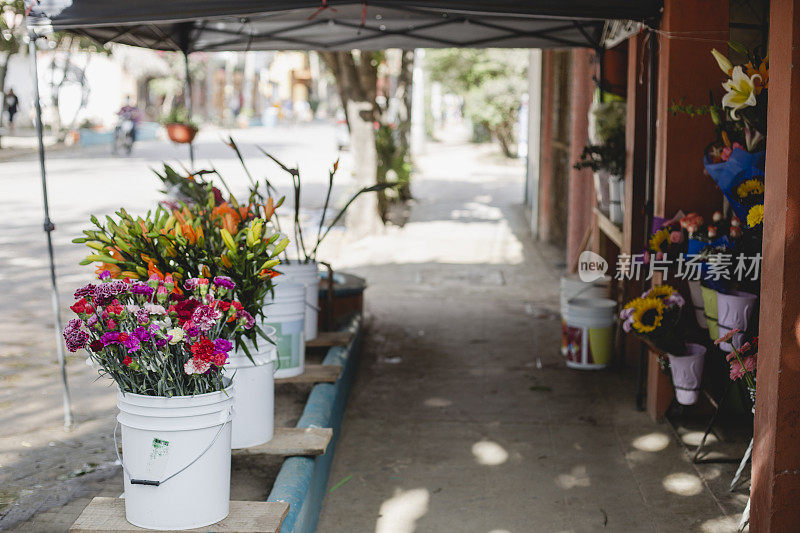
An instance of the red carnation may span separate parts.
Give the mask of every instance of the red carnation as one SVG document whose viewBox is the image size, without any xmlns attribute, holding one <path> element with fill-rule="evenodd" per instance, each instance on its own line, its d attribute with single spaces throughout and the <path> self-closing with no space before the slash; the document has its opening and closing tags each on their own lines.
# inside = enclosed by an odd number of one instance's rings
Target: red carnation
<svg viewBox="0 0 800 533">
<path fill-rule="evenodd" d="M 244 309 L 242 305 L 237 301 L 232 301 L 231 304 L 235 309 L 240 311 Z"/>
<path fill-rule="evenodd" d="M 212 356 L 210 360 L 215 366 L 220 367 L 226 363 L 227 359 L 227 354 L 223 352 L 215 352 Z"/>
<path fill-rule="evenodd" d="M 89 345 L 90 350 L 94 352 L 98 352 L 104 348 L 104 347 L 103 343 L 99 340 L 93 340 Z"/>
<path fill-rule="evenodd" d="M 216 346 L 212 341 L 204 337 L 197 341 L 189 348 L 194 357 L 200 361 L 209 362 L 213 362 L 213 358 L 216 351 Z"/>
<path fill-rule="evenodd" d="M 132 358 L 129 356 L 125 356 L 122 362 L 123 365 L 127 367 L 128 366 L 133 362 Z"/>
<path fill-rule="evenodd" d="M 81 298 L 81 299 L 71 306 L 70 309 L 77 314 L 90 313 L 94 312 L 94 307 L 87 302 L 85 298 Z"/>
<path fill-rule="evenodd" d="M 129 335 L 125 332 L 119 332 L 118 337 L 118 341 L 121 343 L 125 341 L 129 338 Z"/>
<path fill-rule="evenodd" d="M 122 313 L 124 309 L 120 304 L 117 303 L 106 306 L 106 310 L 111 314 L 115 314 L 118 315 Z"/>
<path fill-rule="evenodd" d="M 196 299 L 187 299 L 179 302 L 174 305 L 174 309 L 176 313 L 179 320 L 180 325 L 183 325 L 183 322 L 190 319 L 194 311 L 200 304 Z"/>
</svg>

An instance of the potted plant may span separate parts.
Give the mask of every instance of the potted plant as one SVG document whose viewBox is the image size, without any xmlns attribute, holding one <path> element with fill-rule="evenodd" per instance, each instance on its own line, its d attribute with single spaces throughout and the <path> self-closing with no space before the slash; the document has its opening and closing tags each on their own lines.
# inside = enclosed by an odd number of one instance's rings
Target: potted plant
<svg viewBox="0 0 800 533">
<path fill-rule="evenodd" d="M 626 153 L 625 140 L 625 103 L 619 101 L 594 104 L 590 117 L 592 125 L 591 143 L 585 146 L 578 161 L 573 166 L 577 169 L 590 168 L 594 173 L 595 184 L 598 195 L 598 206 L 604 211 L 608 211 L 609 219 L 616 224 L 623 223 L 624 178 Z M 607 203 L 604 193 L 608 190 Z"/>
<path fill-rule="evenodd" d="M 357 198 L 366 193 L 383 191 L 397 186 L 397 182 L 389 183 L 381 183 L 360 189 L 347 200 L 343 206 L 329 222 L 326 220 L 331 203 L 334 179 L 338 168 L 339 161 L 334 162 L 329 172 L 323 209 L 313 239 L 309 241 L 301 222 L 300 211 L 302 204 L 302 182 L 299 169 L 289 167 L 259 147 L 261 152 L 291 177 L 293 188 L 293 216 L 291 222 L 291 230 L 294 244 L 291 256 L 288 249 L 285 250 L 279 271 L 283 274 L 282 283 L 299 283 L 306 287 L 306 301 L 304 334 L 307 341 L 317 337 L 319 318 L 319 279 L 317 253 L 321 244 L 332 229 L 343 217 L 348 209 Z M 251 178 L 251 197 L 264 198 L 270 195 L 277 195 L 277 191 L 268 180 L 264 180 L 264 193 L 262 193 L 257 182 Z M 229 145 L 235 152 L 245 170 L 249 174 L 240 151 L 233 139 L 229 137 Z M 276 218 L 276 227 L 281 231 L 280 221 Z"/>
<path fill-rule="evenodd" d="M 122 429 L 122 440 L 126 519 L 136 526 L 154 529 L 187 529 L 206 526 L 221 520 L 228 514 L 230 473 L 230 447 L 234 392 L 222 371 L 233 345 L 224 332 L 251 326 L 251 321 L 232 298 L 226 283 L 191 281 L 192 290 L 181 291 L 171 275 L 161 279 L 154 275 L 146 281 L 114 280 L 104 271 L 100 283 L 87 285 L 77 290 L 71 309 L 79 316 L 70 321 L 64 332 L 67 347 L 72 353 L 85 348 L 100 374 L 112 378 L 118 386 L 118 424 Z"/>
<path fill-rule="evenodd" d="M 685 328 L 682 322 L 682 317 L 685 300 L 671 285 L 658 285 L 645 292 L 642 296 L 627 303 L 620 314 L 624 331 L 633 333 L 644 341 L 656 352 L 667 357 L 677 400 L 681 405 L 693 405 L 698 401 L 706 350 L 704 346 L 684 341 Z"/>
<path fill-rule="evenodd" d="M 166 116 L 162 117 L 161 122 L 165 127 L 170 140 L 176 143 L 183 144 L 188 144 L 192 142 L 198 131 L 198 126 L 190 119 L 189 112 L 183 107 L 175 106 Z"/>
</svg>

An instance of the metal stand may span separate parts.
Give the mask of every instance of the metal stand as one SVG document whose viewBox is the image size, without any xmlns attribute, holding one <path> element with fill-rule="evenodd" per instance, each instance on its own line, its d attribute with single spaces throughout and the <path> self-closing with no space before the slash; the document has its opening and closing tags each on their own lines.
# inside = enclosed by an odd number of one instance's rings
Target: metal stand
<svg viewBox="0 0 800 533">
<path fill-rule="evenodd" d="M 725 459 L 720 459 L 708 460 L 699 458 L 704 447 L 708 436 L 713 430 L 713 426 L 726 399 L 732 382 L 728 380 L 719 400 L 715 400 L 712 396 L 705 391 L 702 392 L 715 409 L 707 425 L 701 441 L 695 451 L 692 462 L 696 464 L 703 463 L 726 463 L 735 462 L 735 460 Z"/>
<path fill-rule="evenodd" d="M 730 487 L 730 492 L 734 491 L 738 485 L 742 474 L 745 468 L 751 457 L 753 448 L 754 440 L 755 439 L 751 438 L 749 445 L 743 457 L 732 481 Z"/>
<path fill-rule="evenodd" d="M 61 307 L 57 284 L 52 236 L 55 227 L 50 217 L 46 177 L 45 156 L 45 150 L 43 140 L 43 133 L 42 114 L 38 84 L 37 52 L 36 43 L 37 36 L 32 30 L 29 34 L 29 54 L 31 59 L 33 78 L 34 103 L 36 118 L 36 128 L 38 140 L 38 146 L 44 213 L 44 230 L 46 234 L 49 259 L 51 288 L 52 292 L 52 303 L 58 360 L 61 372 L 62 388 L 62 398 L 64 414 L 64 428 L 69 429 L 74 425 L 74 419 L 72 413 L 65 359 L 64 342 L 62 336 L 60 311 Z"/>
</svg>

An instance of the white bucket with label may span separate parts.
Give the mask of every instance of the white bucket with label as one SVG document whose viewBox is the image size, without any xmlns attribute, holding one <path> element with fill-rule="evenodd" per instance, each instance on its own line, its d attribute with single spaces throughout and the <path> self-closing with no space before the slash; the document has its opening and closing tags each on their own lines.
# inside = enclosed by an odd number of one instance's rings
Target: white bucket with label
<svg viewBox="0 0 800 533">
<path fill-rule="evenodd" d="M 193 396 L 161 397 L 118 393 L 118 423 L 121 427 L 123 457 L 125 510 L 127 521 L 139 527 L 158 530 L 175 530 L 205 527 L 223 519 L 229 514 L 231 454 L 231 424 L 234 400 L 234 387 L 230 386 L 222 391 Z"/>
<path fill-rule="evenodd" d="M 574 298 L 569 301 L 567 309 L 566 322 L 568 336 L 567 367 L 581 369 L 598 369 L 605 368 L 610 362 L 613 354 L 614 332 L 614 325 L 616 317 L 616 302 L 606 298 Z"/>
<path fill-rule="evenodd" d="M 304 328 L 306 301 L 306 289 L 304 285 L 296 283 L 290 283 L 278 278 L 274 290 L 274 299 L 264 307 L 265 324 L 275 329 L 275 339 L 277 350 L 277 369 L 274 374 L 275 378 L 285 378 L 299 375 L 304 372 L 305 346 Z"/>
<path fill-rule="evenodd" d="M 285 281 L 291 283 L 299 283 L 305 286 L 306 290 L 305 327 L 305 341 L 314 340 L 318 334 L 319 292 L 319 283 L 318 266 L 316 262 L 302 263 L 294 260 L 290 263 L 281 263 L 276 269 L 282 273 L 279 281 Z"/>
<path fill-rule="evenodd" d="M 610 278 L 606 277 L 592 282 L 585 282 L 580 279 L 577 274 L 561 277 L 560 307 L 562 326 L 562 331 L 561 354 L 567 356 L 568 344 L 566 322 L 567 308 L 569 300 L 576 298 L 606 298 L 609 294 Z"/>
<path fill-rule="evenodd" d="M 245 341 L 253 361 L 250 360 L 244 350 L 240 349 L 230 356 L 224 368 L 225 375 L 232 379 L 236 392 L 234 403 L 234 416 L 232 426 L 232 448 L 236 449 L 256 446 L 267 442 L 272 439 L 274 430 L 274 377 L 277 352 L 276 346 L 265 339 L 259 337 L 256 347 L 251 341 Z M 275 342 L 276 337 L 274 328 L 262 324 L 261 329 Z"/>
</svg>

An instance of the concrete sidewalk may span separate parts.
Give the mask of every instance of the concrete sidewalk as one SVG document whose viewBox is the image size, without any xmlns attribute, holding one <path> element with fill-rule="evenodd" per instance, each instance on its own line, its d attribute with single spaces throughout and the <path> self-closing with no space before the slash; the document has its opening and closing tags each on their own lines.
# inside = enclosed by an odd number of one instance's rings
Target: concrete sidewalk
<svg viewBox="0 0 800 533">
<path fill-rule="evenodd" d="M 420 163 L 425 170 L 413 186 L 417 202 L 406 227 L 352 245 L 336 265 L 368 278 L 367 307 L 370 323 L 362 363 L 346 415 L 318 531 L 326 533 L 375 531 L 380 533 L 433 532 L 666 531 L 734 531 L 735 517 L 727 517 L 665 425 L 654 424 L 634 407 L 634 375 L 616 371 L 583 372 L 566 369 L 559 352 L 558 286 L 560 257 L 551 248 L 533 245 L 522 214 L 522 166 L 497 159 L 483 148 L 453 143 L 438 145 Z"/>
</svg>

